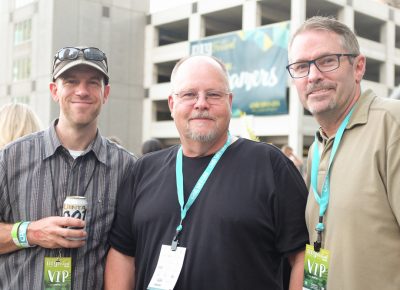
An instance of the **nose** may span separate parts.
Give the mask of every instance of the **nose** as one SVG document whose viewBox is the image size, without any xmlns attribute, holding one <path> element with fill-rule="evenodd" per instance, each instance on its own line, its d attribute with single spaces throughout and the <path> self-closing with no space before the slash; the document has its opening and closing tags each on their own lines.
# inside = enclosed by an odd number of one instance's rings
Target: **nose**
<svg viewBox="0 0 400 290">
<path fill-rule="evenodd" d="M 200 92 L 195 103 L 195 108 L 198 109 L 208 109 L 209 107 L 209 103 L 207 101 L 206 95 L 201 93 Z"/>
<path fill-rule="evenodd" d="M 308 79 L 309 82 L 315 82 L 319 80 L 323 77 L 321 72 L 317 67 L 314 62 L 310 64 Z"/>
<path fill-rule="evenodd" d="M 76 95 L 78 95 L 82 97 L 90 95 L 89 94 L 88 85 L 84 82 L 80 82 L 78 86 L 76 88 Z"/>
</svg>

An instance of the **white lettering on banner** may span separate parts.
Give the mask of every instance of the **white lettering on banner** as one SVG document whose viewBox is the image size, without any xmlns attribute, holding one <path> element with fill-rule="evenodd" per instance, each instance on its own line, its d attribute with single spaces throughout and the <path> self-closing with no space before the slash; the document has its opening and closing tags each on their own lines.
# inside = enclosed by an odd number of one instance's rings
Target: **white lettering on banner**
<svg viewBox="0 0 400 290">
<path fill-rule="evenodd" d="M 314 274 L 316 276 L 322 277 L 322 275 L 326 272 L 326 268 L 323 264 L 319 264 L 314 262 L 310 263 L 312 262 L 308 259 L 307 261 L 308 265 L 308 270 L 310 274 Z M 312 273 L 313 272 L 315 273 Z"/>
<path fill-rule="evenodd" d="M 194 55 L 212 55 L 213 50 L 212 47 L 212 43 L 210 42 L 206 43 L 200 43 L 193 45 L 192 44 L 191 50 L 191 54 Z"/>
<path fill-rule="evenodd" d="M 252 72 L 240 72 L 240 74 L 235 73 L 230 75 L 230 86 L 233 91 L 235 88 L 239 88 L 245 87 L 247 92 L 253 88 L 262 86 L 267 87 L 272 87 L 278 85 L 278 79 L 276 75 L 276 67 L 272 67 L 269 71 L 263 70 L 265 69 L 255 70 Z"/>
</svg>

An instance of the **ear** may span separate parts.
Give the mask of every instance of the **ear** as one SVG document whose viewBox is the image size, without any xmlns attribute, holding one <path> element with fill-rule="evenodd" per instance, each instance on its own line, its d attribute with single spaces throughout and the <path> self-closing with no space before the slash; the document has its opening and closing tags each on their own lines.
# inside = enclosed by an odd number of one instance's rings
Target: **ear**
<svg viewBox="0 0 400 290">
<path fill-rule="evenodd" d="M 354 71 L 354 77 L 356 81 L 356 83 L 360 83 L 362 79 L 366 69 L 366 58 L 364 55 L 360 55 L 355 58 L 354 63 L 355 68 Z"/>
<path fill-rule="evenodd" d="M 50 92 L 53 100 L 56 102 L 58 102 L 59 99 L 57 93 L 58 90 L 57 85 L 55 82 L 51 82 L 49 85 Z"/>
<path fill-rule="evenodd" d="M 104 104 L 108 101 L 110 90 L 110 86 L 109 84 L 105 86 L 104 89 L 103 100 L 103 104 Z"/>
<path fill-rule="evenodd" d="M 232 92 L 230 93 L 229 94 L 229 100 L 230 108 L 232 109 L 233 94 Z"/>
<path fill-rule="evenodd" d="M 171 114 L 171 116 L 174 120 L 174 105 L 175 105 L 173 96 L 171 95 L 169 95 L 168 98 L 168 104 Z"/>
</svg>

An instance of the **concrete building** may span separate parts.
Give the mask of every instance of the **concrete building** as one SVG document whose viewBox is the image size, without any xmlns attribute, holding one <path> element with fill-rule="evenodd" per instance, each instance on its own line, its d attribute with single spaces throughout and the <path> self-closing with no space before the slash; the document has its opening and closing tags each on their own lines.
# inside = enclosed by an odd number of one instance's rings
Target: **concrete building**
<svg viewBox="0 0 400 290">
<path fill-rule="evenodd" d="M 108 57 L 111 87 L 111 92 L 109 101 L 104 108 L 100 119 L 100 129 L 102 134 L 106 136 L 114 135 L 120 138 L 126 147 L 135 152 L 140 152 L 142 129 L 142 104 L 144 97 L 143 81 L 144 33 L 149 1 L 113 0 L 5 0 L 0 3 L 0 52 L 2 63 L 0 67 L 0 105 L 12 101 L 19 101 L 29 104 L 39 115 L 43 124 L 48 124 L 58 116 L 58 105 L 51 101 L 48 86 L 51 76 L 53 57 L 59 48 L 66 46 L 73 46 L 84 45 L 98 47 L 104 51 Z"/>
<path fill-rule="evenodd" d="M 176 61 L 189 54 L 190 42 L 206 37 L 239 30 L 246 30 L 277 22 L 290 21 L 292 30 L 296 29 L 305 19 L 315 15 L 334 16 L 353 29 L 357 34 L 362 53 L 367 56 L 367 68 L 362 87 L 374 89 L 379 96 L 388 96 L 400 82 L 400 10 L 375 0 L 267 0 L 263 1 L 249 0 L 200 0 L 181 2 L 178 6 L 174 6 L 174 1 L 168 1 L 170 8 L 163 0 L 163 9 L 157 9 L 157 5 L 153 5 L 154 9 L 147 19 L 145 50 L 145 74 L 144 85 L 146 89 L 146 98 L 144 102 L 143 132 L 144 138 L 155 137 L 160 139 L 166 144 L 177 143 L 178 134 L 168 111 L 167 98 L 170 91 L 169 76 Z M 255 133 L 261 140 L 273 143 L 279 146 L 288 143 L 298 155 L 305 154 L 312 141 L 317 125 L 311 116 L 304 111 L 298 99 L 296 90 L 288 78 L 287 96 L 289 107 L 287 115 L 252 117 L 247 120 Z M 242 125 L 240 119 L 232 119 L 230 131 L 234 134 L 240 134 Z"/>
<path fill-rule="evenodd" d="M 48 89 L 53 56 L 58 49 L 64 46 L 86 45 L 98 47 L 105 51 L 109 59 L 111 82 L 112 87 L 109 103 L 105 106 L 100 119 L 100 129 L 103 135 L 119 137 L 128 149 L 139 153 L 142 141 L 151 137 L 160 138 L 165 145 L 179 143 L 178 134 L 171 118 L 167 104 L 167 97 L 170 91 L 169 76 L 176 61 L 189 54 L 190 42 L 208 37 L 234 31 L 251 29 L 273 23 L 290 21 L 293 30 L 305 19 L 314 15 L 333 15 L 355 30 L 363 52 L 367 57 L 367 73 L 361 86 L 373 88 L 379 95 L 388 96 L 400 83 L 400 11 L 378 0 L 207 0 L 152 0 L 153 11 L 145 17 L 149 7 L 149 1 L 123 0 L 4 0 L 0 4 L 0 53 L 3 57 L 0 69 L 0 105 L 12 101 L 19 101 L 29 104 L 39 115 L 44 125 L 58 116 L 58 105 L 52 102 Z M 287 78 L 289 114 L 272 116 L 248 116 L 246 122 L 262 141 L 271 142 L 279 146 L 287 143 L 292 146 L 299 155 L 306 152 L 313 139 L 313 135 L 317 125 L 313 118 L 303 110 L 294 87 Z M 233 119 L 231 123 L 231 133 L 238 135 L 243 134 L 243 120 Z M 397 1 L 385 1 L 392 5 Z"/>
</svg>

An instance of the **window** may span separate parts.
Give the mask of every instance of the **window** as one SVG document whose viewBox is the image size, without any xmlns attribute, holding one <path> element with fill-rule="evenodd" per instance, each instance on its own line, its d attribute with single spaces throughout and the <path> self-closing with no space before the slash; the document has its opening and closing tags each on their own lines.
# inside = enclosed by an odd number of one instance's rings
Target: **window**
<svg viewBox="0 0 400 290">
<path fill-rule="evenodd" d="M 106 18 L 110 18 L 110 8 L 106 6 L 103 6 L 102 9 L 102 16 Z"/>
<path fill-rule="evenodd" d="M 31 61 L 30 57 L 25 57 L 18 59 L 14 60 L 13 65 L 13 81 L 25 80 L 30 78 L 31 74 Z"/>
<path fill-rule="evenodd" d="M 14 33 L 14 45 L 18 45 L 20 44 L 31 40 L 31 19 L 29 19 L 15 24 Z"/>
</svg>

